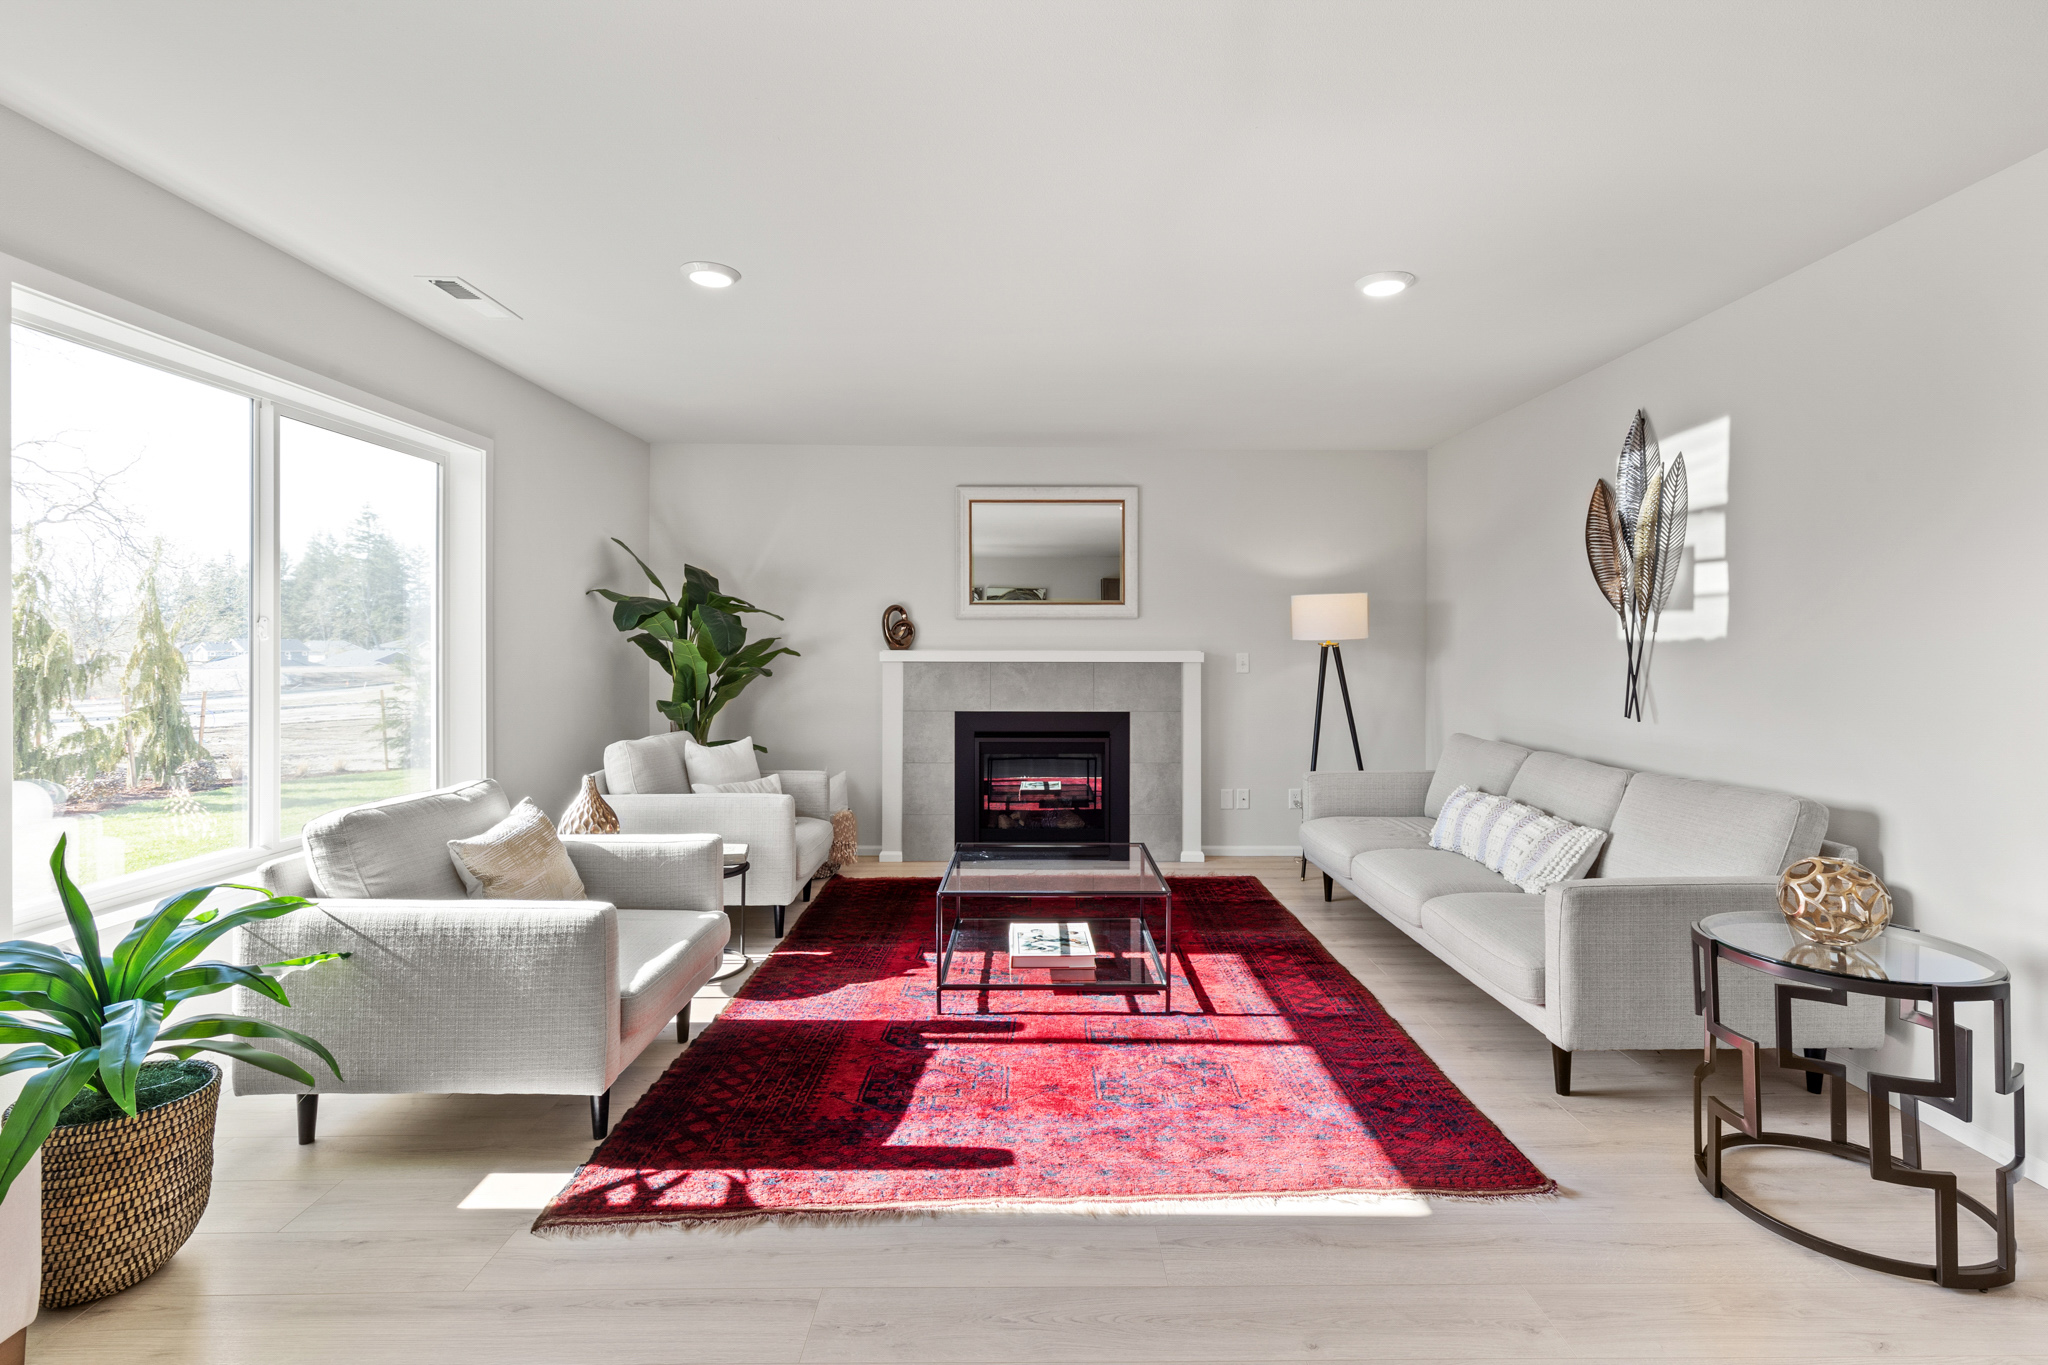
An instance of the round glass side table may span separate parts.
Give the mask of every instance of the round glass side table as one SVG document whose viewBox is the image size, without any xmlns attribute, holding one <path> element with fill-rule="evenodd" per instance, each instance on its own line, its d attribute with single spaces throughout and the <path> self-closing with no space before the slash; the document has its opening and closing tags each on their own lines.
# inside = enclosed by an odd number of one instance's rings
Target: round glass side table
<svg viewBox="0 0 2048 1365">
<path fill-rule="evenodd" d="M 1709 1192 L 1787 1240 L 1859 1266 L 1954 1288 L 1986 1289 L 2011 1283 L 2017 1273 L 2013 1193 L 2024 1154 L 2023 1068 L 2010 1060 L 2009 972 L 2003 964 L 1968 947 L 1896 926 L 1852 948 L 1830 948 L 1795 935 L 1781 914 L 1740 911 L 1705 917 L 1692 930 L 1695 1011 L 1705 1017 L 1705 1057 L 1694 1073 L 1694 1151 L 1697 1176 Z M 1931 1190 L 1935 1196 L 1935 1262 L 1922 1263 L 1881 1256 L 1819 1237 L 1757 1208 L 1722 1182 L 1723 1153 L 1746 1144 L 1807 1149 L 1867 1164 L 1872 1180 Z M 1801 1056 L 1793 1035 L 1791 1003 L 1800 1000 L 1846 1005 L 1850 995 L 1872 995 L 1898 1001 L 1901 1014 L 1934 1031 L 1936 1065 L 1933 1079 L 1870 1073 L 1867 1078 L 1869 1133 L 1867 1145 L 1848 1141 L 1846 1065 Z M 1972 1116 L 1972 1031 L 1955 1024 L 1956 1003 L 1991 1002 L 1996 1092 L 2013 1097 L 2013 1158 L 1995 1172 L 1995 1208 L 1959 1190 L 1954 1173 L 1925 1169 L 1921 1161 L 1919 1107 L 1924 1103 L 1968 1122 Z M 1774 1010 L 1778 1066 L 1827 1076 L 1830 1137 L 1767 1131 L 1763 1126 L 1757 1043 L 1721 1021 L 1719 965 L 1726 960 L 1776 977 Z M 1966 1209 L 1993 1229 L 1998 1249 L 1995 1260 L 1971 1265 L 1959 1264 L 1958 1209 Z M 1742 1111 L 1704 1093 L 1704 1083 L 1717 1069 L 1717 1041 L 1739 1052 L 1742 1065 Z M 1894 1096 L 1900 1113 L 1900 1152 L 1893 1154 L 1890 1115 Z"/>
</svg>

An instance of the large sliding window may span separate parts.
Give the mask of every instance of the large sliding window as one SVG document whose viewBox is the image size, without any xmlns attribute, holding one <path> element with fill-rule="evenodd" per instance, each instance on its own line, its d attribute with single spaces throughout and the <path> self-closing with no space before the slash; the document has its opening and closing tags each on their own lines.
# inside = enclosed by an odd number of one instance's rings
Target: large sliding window
<svg viewBox="0 0 2048 1365">
<path fill-rule="evenodd" d="M 128 346 L 121 332 L 51 326 L 18 314 L 10 329 L 13 846 L 13 921 L 31 925 L 57 912 L 48 861 L 61 835 L 71 876 L 116 901 L 202 880 L 295 843 L 305 823 L 323 812 L 433 786 L 443 771 L 444 456 L 432 441 L 348 422 L 345 404 L 307 408 L 303 390 L 219 363 L 182 363 L 176 345 Z"/>
</svg>

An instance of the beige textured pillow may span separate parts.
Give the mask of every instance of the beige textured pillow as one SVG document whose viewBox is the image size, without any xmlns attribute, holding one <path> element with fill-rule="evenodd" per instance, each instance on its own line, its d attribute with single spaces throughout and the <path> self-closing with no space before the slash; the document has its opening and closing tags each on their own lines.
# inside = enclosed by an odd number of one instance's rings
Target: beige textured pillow
<svg viewBox="0 0 2048 1365">
<path fill-rule="evenodd" d="M 757 780 L 762 777 L 751 739 L 750 735 L 733 742 L 707 746 L 685 736 L 683 746 L 683 756 L 689 782 L 692 788 L 707 784 L 718 785 Z"/>
<path fill-rule="evenodd" d="M 770 774 L 765 777 L 749 781 L 738 781 L 720 784 L 699 784 L 692 789 L 701 793 L 730 794 L 782 794 L 783 790 L 779 774 Z"/>
<path fill-rule="evenodd" d="M 587 897 L 584 886 L 547 816 L 529 799 L 523 799 L 506 818 L 475 839 L 448 841 L 449 855 L 471 898 L 558 900 L 581 900 Z"/>
</svg>

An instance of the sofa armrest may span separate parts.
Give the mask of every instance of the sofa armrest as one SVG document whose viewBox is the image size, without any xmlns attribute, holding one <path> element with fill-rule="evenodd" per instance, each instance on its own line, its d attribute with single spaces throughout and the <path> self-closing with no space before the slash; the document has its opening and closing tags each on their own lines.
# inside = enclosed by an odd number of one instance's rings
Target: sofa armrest
<svg viewBox="0 0 2048 1365">
<path fill-rule="evenodd" d="M 1775 877 L 1581 879 L 1552 885 L 1545 895 L 1545 1002 L 1556 1024 L 1552 1041 L 1569 1050 L 1701 1047 L 1705 1026 L 1694 1010 L 1691 926 L 1702 917 L 1726 912 L 1763 911 L 1778 914 Z M 1795 1031 L 1803 1047 L 1875 1047 L 1883 1041 L 1884 1025 L 1879 1000 L 1851 999 L 1850 1008 L 1795 1002 Z M 1776 1038 L 1770 978 L 1731 963 L 1722 974 L 1724 1017 L 1739 1031 L 1773 1047 Z"/>
<path fill-rule="evenodd" d="M 725 841 L 749 845 L 748 897 L 753 904 L 786 904 L 797 895 L 798 860 L 795 837 L 796 800 L 788 793 L 709 794 L 695 793 L 683 795 L 618 795 L 607 798 L 618 817 L 622 834 L 716 833 Z M 735 904 L 738 896 L 738 881 L 727 884 Z"/>
<path fill-rule="evenodd" d="M 722 835 L 714 833 L 668 834 L 565 835 L 560 838 L 591 899 L 607 901 L 620 908 L 714 912 L 723 908 Z"/>
<path fill-rule="evenodd" d="M 773 774 L 781 779 L 783 792 L 792 796 L 795 801 L 795 813 L 800 816 L 829 820 L 835 807 L 831 804 L 832 779 L 823 771 L 811 770 L 784 770 Z M 844 774 L 839 776 L 842 788 Z"/>
<path fill-rule="evenodd" d="M 1377 771 L 1373 772 L 1311 772 L 1303 775 L 1303 820 L 1334 816 L 1421 816 L 1432 772 Z"/>
<path fill-rule="evenodd" d="M 323 1042 L 341 1064 L 343 1080 L 290 1044 L 275 1044 L 316 1074 L 318 1090 L 351 1093 L 601 1093 L 607 1086 L 619 1047 L 618 912 L 598 901 L 334 900 L 237 930 L 230 959 L 250 965 L 330 950 L 352 955 L 286 978 L 291 1008 L 246 989 L 235 990 L 233 1012 L 291 1027 Z M 235 1061 L 231 1065 L 236 1093 L 304 1093 L 293 1082 Z"/>
</svg>

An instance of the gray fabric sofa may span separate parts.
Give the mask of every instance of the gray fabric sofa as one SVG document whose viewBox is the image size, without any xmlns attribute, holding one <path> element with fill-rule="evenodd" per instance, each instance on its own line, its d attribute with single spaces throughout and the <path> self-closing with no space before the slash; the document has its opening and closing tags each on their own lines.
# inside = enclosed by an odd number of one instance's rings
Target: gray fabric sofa
<svg viewBox="0 0 2048 1365">
<path fill-rule="evenodd" d="M 590 900 L 469 899 L 449 857 L 447 841 L 477 837 L 511 811 L 496 781 L 483 780 L 332 813 L 307 825 L 304 852 L 265 865 L 256 876 L 273 892 L 313 897 L 317 906 L 236 930 L 232 960 L 246 964 L 285 960 L 321 951 L 348 951 L 352 957 L 289 977 L 290 1009 L 246 988 L 234 992 L 237 1013 L 290 1027 L 322 1041 L 341 1064 L 344 1080 L 288 1045 L 319 1080 L 312 1095 L 290 1080 L 235 1060 L 230 1066 L 235 1093 L 298 1093 L 300 1142 L 311 1142 L 319 1093 L 495 1093 L 580 1094 L 590 1097 L 594 1138 L 608 1131 L 610 1085 L 673 1018 L 685 1042 L 691 997 L 717 972 L 732 927 L 724 910 L 721 840 L 711 834 L 573 835 L 561 837 Z"/>
<path fill-rule="evenodd" d="M 1776 877 L 1787 865 L 1824 849 L 1853 857 L 1856 850 L 1823 844 L 1829 811 L 1817 802 L 1784 794 L 1616 768 L 1560 754 L 1459 734 L 1451 737 L 1434 772 L 1318 772 L 1304 775 L 1303 860 L 1323 871 L 1326 900 L 1338 884 L 1546 1036 L 1552 1046 L 1556 1090 L 1570 1094 L 1570 1053 L 1583 1050 L 1696 1048 L 1703 1046 L 1704 1028 L 1693 1008 L 1690 924 L 1703 916 L 1724 911 L 1776 911 Z M 1529 895 L 1478 862 L 1427 845 L 1436 813 L 1459 785 L 1501 794 L 1610 835 L 1588 876 Z M 1877 1000 L 1853 997 L 1850 1006 L 1795 1002 L 1795 1036 L 1806 1048 L 1875 1048 L 1884 1038 L 1884 1020 Z M 1737 1029 L 1753 1037 L 1775 1037 L 1769 984 L 1761 974 L 1738 968 L 1723 972 L 1724 1009 Z"/>
<path fill-rule="evenodd" d="M 783 937 L 787 905 L 810 897 L 810 884 L 831 851 L 833 812 L 848 805 L 846 773 L 786 769 L 773 774 L 781 779 L 782 794 L 694 792 L 684 761 L 685 734 L 667 733 L 607 745 L 603 770 L 589 775 L 617 816 L 621 833 L 717 833 L 726 842 L 747 844 L 749 867 L 745 884 L 752 903 L 773 907 L 775 937 Z M 725 884 L 725 903 L 738 906 L 742 883 L 737 878 Z"/>
</svg>

